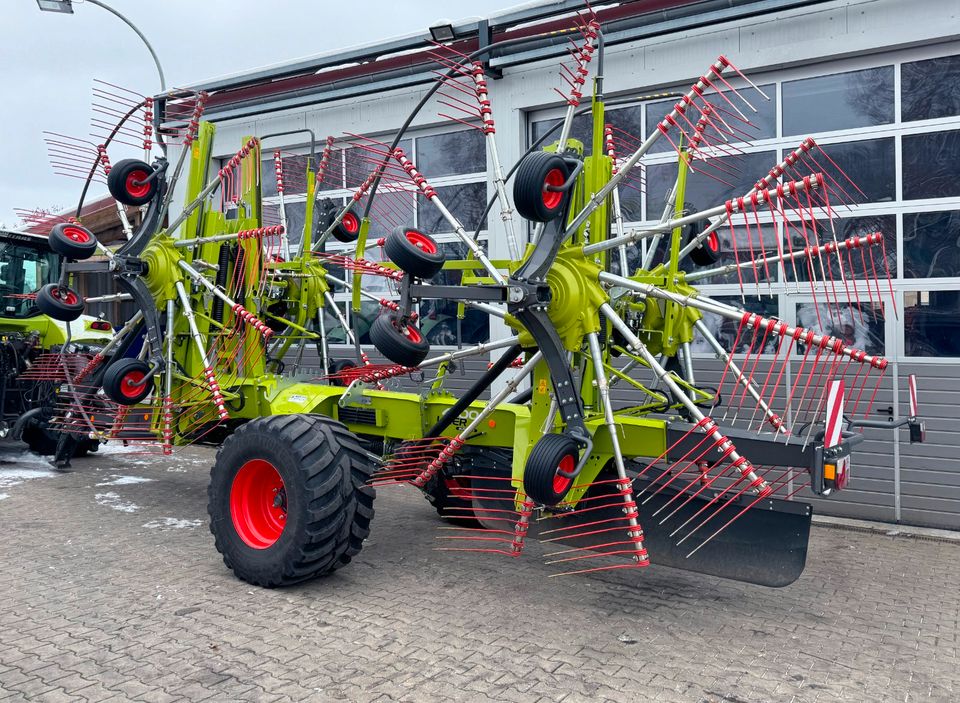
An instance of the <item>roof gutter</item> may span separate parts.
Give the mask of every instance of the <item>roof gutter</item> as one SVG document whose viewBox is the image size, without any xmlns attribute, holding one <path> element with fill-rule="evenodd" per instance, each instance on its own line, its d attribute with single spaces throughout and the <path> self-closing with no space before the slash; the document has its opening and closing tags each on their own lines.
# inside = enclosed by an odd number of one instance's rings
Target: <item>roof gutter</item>
<svg viewBox="0 0 960 703">
<path fill-rule="evenodd" d="M 607 45 L 620 44 L 727 22 L 734 22 L 772 13 L 826 3 L 833 0 L 705 0 L 693 3 L 662 2 L 669 7 L 636 15 L 633 3 L 621 5 L 609 11 L 599 10 Z M 432 72 L 436 65 L 424 54 L 423 59 L 398 68 L 361 74 L 272 94 L 261 95 L 244 100 L 226 100 L 217 106 L 215 98 L 208 104 L 205 117 L 214 122 L 321 104 L 430 83 L 437 78 Z M 501 52 L 494 50 L 489 60 L 490 66 L 496 69 L 524 64 L 564 55 L 569 45 L 568 36 L 534 37 L 549 28 L 545 26 L 530 27 L 531 39 L 529 46 L 507 48 Z M 283 67 L 282 73 L 255 73 L 231 80 L 208 83 L 197 87 L 208 92 L 218 90 L 244 92 L 243 87 L 264 88 L 297 70 L 302 75 L 304 65 L 293 64 Z M 542 18 L 583 8 L 582 0 L 566 0 L 539 8 Z M 412 38 L 379 44 L 375 53 L 366 50 L 367 62 L 388 53 L 409 49 Z M 522 29 L 494 36 L 494 41 L 517 36 Z M 361 56 L 339 55 L 335 65 L 342 66 L 345 62 Z M 486 19 L 472 25 L 474 33 L 485 29 Z M 477 46 L 478 42 L 476 38 L 461 44 L 469 50 Z M 315 61 L 309 67 L 315 71 L 326 68 Z M 424 39 L 416 40 L 416 46 L 423 47 Z"/>
</svg>

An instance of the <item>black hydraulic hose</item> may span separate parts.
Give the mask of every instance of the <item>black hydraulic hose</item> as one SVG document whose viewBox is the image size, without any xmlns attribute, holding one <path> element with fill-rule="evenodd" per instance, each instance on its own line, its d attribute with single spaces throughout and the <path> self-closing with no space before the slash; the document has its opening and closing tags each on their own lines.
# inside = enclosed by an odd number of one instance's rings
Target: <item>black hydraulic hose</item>
<svg viewBox="0 0 960 703">
<path fill-rule="evenodd" d="M 513 404 L 524 405 L 532 400 L 533 389 L 531 387 L 517 394 L 508 400 L 507 402 Z"/>
<path fill-rule="evenodd" d="M 497 378 L 506 370 L 522 351 L 522 346 L 516 344 L 507 349 L 503 354 L 466 392 L 455 404 L 451 406 L 435 424 L 426 432 L 425 437 L 439 437 L 443 431 L 487 389 L 492 383 Z"/>
</svg>

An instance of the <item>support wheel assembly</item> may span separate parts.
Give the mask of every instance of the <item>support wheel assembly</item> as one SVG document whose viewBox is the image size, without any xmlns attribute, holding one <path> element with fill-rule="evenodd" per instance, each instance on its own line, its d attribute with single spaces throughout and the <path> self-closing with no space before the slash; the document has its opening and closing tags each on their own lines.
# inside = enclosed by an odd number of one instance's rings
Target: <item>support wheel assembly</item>
<svg viewBox="0 0 960 703">
<path fill-rule="evenodd" d="M 385 311 L 375 319 L 369 331 L 370 339 L 379 352 L 393 362 L 408 367 L 416 367 L 423 361 L 429 351 L 429 344 L 415 325 L 402 319 L 398 313 Z"/>
<path fill-rule="evenodd" d="M 108 398 L 121 405 L 134 405 L 144 400 L 153 389 L 153 381 L 148 364 L 135 358 L 125 358 L 114 361 L 105 371 L 102 384 L 103 389 Z"/>
<path fill-rule="evenodd" d="M 148 203 L 154 196 L 158 188 L 158 182 L 156 178 L 148 180 L 154 171 L 150 165 L 137 159 L 125 159 L 116 163 L 111 169 L 107 177 L 107 183 L 110 194 L 120 203 L 130 206 L 139 206 Z"/>
<path fill-rule="evenodd" d="M 36 294 L 36 305 L 42 313 L 54 319 L 65 322 L 70 322 L 76 320 L 83 314 L 84 302 L 77 292 L 66 286 L 60 286 L 54 282 L 43 286 Z"/>
<path fill-rule="evenodd" d="M 347 212 L 343 217 L 340 223 L 337 224 L 332 231 L 333 237 L 343 243 L 350 243 L 356 241 L 359 235 L 360 229 L 360 219 L 354 212 Z"/>
<path fill-rule="evenodd" d="M 384 245 L 384 253 L 403 271 L 421 279 L 429 279 L 436 275 L 442 268 L 444 261 L 444 257 L 434 239 L 416 229 L 401 226 L 393 230 L 386 238 Z"/>
<path fill-rule="evenodd" d="M 570 168 L 566 161 L 557 154 L 545 152 L 532 152 L 525 157 L 518 168 L 513 191 L 515 207 L 521 216 L 534 222 L 548 222 L 561 214 L 568 191 L 549 190 L 564 185 L 569 178 Z"/>
<path fill-rule="evenodd" d="M 369 535 L 375 492 L 367 483 L 375 468 L 355 435 L 335 420 L 317 415 L 283 415 L 256 419 L 243 425 L 228 437 L 217 454 L 208 490 L 208 507 L 216 548 L 235 575 L 252 584 L 267 587 L 290 585 L 330 573 L 348 563 L 361 549 L 364 539 Z"/>
<path fill-rule="evenodd" d="M 76 260 L 86 260 L 96 252 L 98 242 L 92 232 L 78 225 L 67 223 L 59 223 L 53 227 L 48 237 L 49 245 L 54 252 L 65 258 Z"/>
<path fill-rule="evenodd" d="M 578 464 L 579 446 L 577 441 L 568 435 L 554 434 L 547 434 L 540 439 L 531 451 L 526 463 L 523 480 L 525 494 L 535 502 L 548 506 L 557 505 L 563 500 L 573 483 L 573 479 L 561 475 L 559 471 L 572 472 Z"/>
</svg>

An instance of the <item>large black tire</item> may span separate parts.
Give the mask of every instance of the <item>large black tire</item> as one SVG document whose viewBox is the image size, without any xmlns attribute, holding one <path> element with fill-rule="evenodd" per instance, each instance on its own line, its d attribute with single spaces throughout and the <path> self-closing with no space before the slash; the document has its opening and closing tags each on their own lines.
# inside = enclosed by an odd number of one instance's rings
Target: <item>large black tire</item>
<svg viewBox="0 0 960 703">
<path fill-rule="evenodd" d="M 226 439 L 217 454 L 208 489 L 208 511 L 217 550 L 223 555 L 224 563 L 241 579 L 252 584 L 270 588 L 294 584 L 328 574 L 345 565 L 360 552 L 374 514 L 375 490 L 367 484 L 375 468 L 355 435 L 339 422 L 320 415 L 288 415 L 260 418 L 242 425 Z M 273 494 L 267 481 L 261 494 L 251 489 L 250 476 L 269 465 L 279 481 L 279 492 Z M 271 527 L 278 512 L 283 514 L 278 532 Z M 267 518 L 258 532 L 256 523 L 256 515 Z"/>
<path fill-rule="evenodd" d="M 352 211 L 345 213 L 340 223 L 337 224 L 332 231 L 333 237 L 339 241 L 345 243 L 350 243 L 356 241 L 359 235 L 361 222 L 360 217 Z"/>
<path fill-rule="evenodd" d="M 559 216 L 565 210 L 564 205 L 571 191 L 557 192 L 544 190 L 547 185 L 558 186 L 565 183 L 570 173 L 570 168 L 566 161 L 557 154 L 539 151 L 527 155 L 520 164 L 515 178 L 513 191 L 515 207 L 520 215 L 526 219 L 536 222 L 547 222 Z"/>
<path fill-rule="evenodd" d="M 400 314 L 389 311 L 383 311 L 374 321 L 369 331 L 370 339 L 379 352 L 393 362 L 408 367 L 416 367 L 423 361 L 429 351 L 429 344 L 417 327 L 410 323 L 400 324 Z"/>
<path fill-rule="evenodd" d="M 442 269 L 445 258 L 436 241 L 432 237 L 411 227 L 398 226 L 386 237 L 384 245 L 384 253 L 403 271 L 422 279 L 430 279 Z"/>
<path fill-rule="evenodd" d="M 150 373 L 150 366 L 146 363 L 134 358 L 121 358 L 110 364 L 104 373 L 102 387 L 105 395 L 113 401 L 122 405 L 135 405 L 145 399 L 153 389 L 153 379 Z"/>
<path fill-rule="evenodd" d="M 77 260 L 86 260 L 96 252 L 97 242 L 95 235 L 84 227 L 70 223 L 58 223 L 53 227 L 48 236 L 49 245 L 54 252 L 65 258 Z"/>
<path fill-rule="evenodd" d="M 158 179 L 145 181 L 155 171 L 149 164 L 137 159 L 125 159 L 118 162 L 111 168 L 107 178 L 108 191 L 121 204 L 131 206 L 140 206 L 149 202 L 158 191 Z"/>
<path fill-rule="evenodd" d="M 51 283 L 42 287 L 37 293 L 36 304 L 41 313 L 59 321 L 68 322 L 76 320 L 83 314 L 84 306 L 84 301 L 75 291 L 66 286 L 62 287 L 55 283 Z"/>
<path fill-rule="evenodd" d="M 539 440 L 531 451 L 525 466 L 523 481 L 525 494 L 535 502 L 548 506 L 555 506 L 561 502 L 573 484 L 573 480 L 559 475 L 558 470 L 571 471 L 576 467 L 579 455 L 579 443 L 569 435 L 557 434 L 546 434 Z"/>
<path fill-rule="evenodd" d="M 433 504 L 440 516 L 455 524 L 490 529 L 509 529 L 503 514 L 497 510 L 511 510 L 514 501 L 505 497 L 510 490 L 510 486 L 505 479 L 509 479 L 512 473 L 512 453 L 508 450 L 485 447 L 473 447 L 467 446 L 455 455 L 456 467 L 452 478 L 469 493 L 469 499 L 452 495 L 448 485 L 446 495 L 434 500 Z M 467 517 L 455 519 L 451 515 L 462 515 Z"/>
</svg>

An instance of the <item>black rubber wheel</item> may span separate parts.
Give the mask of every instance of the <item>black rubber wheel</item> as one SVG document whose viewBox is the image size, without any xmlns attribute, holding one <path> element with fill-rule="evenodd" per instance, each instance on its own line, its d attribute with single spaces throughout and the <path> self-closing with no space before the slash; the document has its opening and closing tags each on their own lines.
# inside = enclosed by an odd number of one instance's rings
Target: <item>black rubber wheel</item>
<svg viewBox="0 0 960 703">
<path fill-rule="evenodd" d="M 429 279 L 436 275 L 442 268 L 445 258 L 441 252 L 438 244 L 433 238 L 413 228 L 400 226 L 394 229 L 386 238 L 384 245 L 384 251 L 391 261 L 397 265 L 402 271 L 422 279 Z"/>
<path fill-rule="evenodd" d="M 578 463 L 579 451 L 579 443 L 568 435 L 556 434 L 546 434 L 539 440 L 531 451 L 526 463 L 523 480 L 524 490 L 528 497 L 537 503 L 547 506 L 554 506 L 561 502 L 573 484 L 573 480 L 559 475 L 558 470 L 572 471 Z"/>
<path fill-rule="evenodd" d="M 111 168 L 107 178 L 108 189 L 113 198 L 124 205 L 133 206 L 139 206 L 148 203 L 158 191 L 158 180 L 145 181 L 155 171 L 149 164 L 137 159 L 125 159 L 118 162 Z"/>
<path fill-rule="evenodd" d="M 68 287 L 62 287 L 55 283 L 51 283 L 44 286 L 37 292 L 36 305 L 41 313 L 59 321 L 70 322 L 77 319 L 83 314 L 84 306 L 83 300 L 75 291 Z"/>
<path fill-rule="evenodd" d="M 375 491 L 367 482 L 375 469 L 358 438 L 340 423 L 320 415 L 285 415 L 254 419 L 238 428 L 226 439 L 217 454 L 208 489 L 208 511 L 216 546 L 228 568 L 239 578 L 254 585 L 272 587 L 291 585 L 330 573 L 343 566 L 360 552 L 373 520 Z"/>
<path fill-rule="evenodd" d="M 709 234 L 700 244 L 689 253 L 690 260 L 697 266 L 713 266 L 720 260 L 721 252 L 720 238 L 715 230 Z M 705 230 L 709 223 L 705 221 L 688 225 L 684 229 L 686 230 L 684 241 L 688 244 L 696 237 Z"/>
<path fill-rule="evenodd" d="M 345 213 L 340 223 L 337 224 L 332 231 L 333 237 L 339 241 L 345 243 L 350 243 L 356 241 L 359 235 L 361 221 L 359 216 L 352 211 Z"/>
<path fill-rule="evenodd" d="M 59 223 L 53 227 L 48 236 L 49 245 L 54 252 L 65 258 L 76 260 L 86 260 L 95 253 L 97 248 L 97 241 L 95 235 L 87 229 L 78 225 L 69 223 Z"/>
<path fill-rule="evenodd" d="M 134 358 L 123 358 L 115 361 L 108 366 L 103 376 L 102 387 L 108 398 L 121 405 L 134 405 L 145 399 L 153 389 L 153 379 L 150 373 L 150 366 L 146 363 Z"/>
<path fill-rule="evenodd" d="M 515 207 L 520 215 L 526 219 L 537 222 L 548 222 L 563 213 L 566 199 L 570 192 L 556 192 L 544 190 L 547 185 L 558 186 L 565 183 L 570 173 L 570 168 L 566 161 L 557 154 L 542 152 L 532 152 L 524 158 L 517 170 L 513 191 Z"/>
<path fill-rule="evenodd" d="M 408 322 L 401 325 L 400 316 L 397 312 L 383 311 L 374 321 L 370 328 L 369 333 L 370 340 L 381 354 L 394 363 L 409 367 L 416 367 L 423 361 L 429 351 L 429 344 L 416 326 Z"/>
<path fill-rule="evenodd" d="M 343 371 L 352 368 L 356 368 L 356 363 L 348 359 L 335 360 L 330 366 L 328 371 L 332 374 L 338 374 Z M 332 378 L 330 381 L 331 385 L 341 386 L 345 386 L 349 385 L 343 380 L 338 378 Z"/>
</svg>

